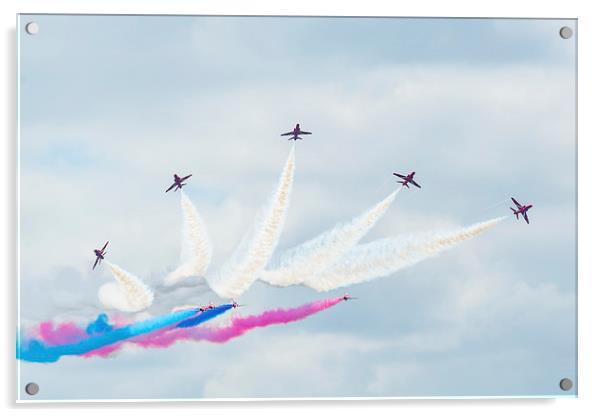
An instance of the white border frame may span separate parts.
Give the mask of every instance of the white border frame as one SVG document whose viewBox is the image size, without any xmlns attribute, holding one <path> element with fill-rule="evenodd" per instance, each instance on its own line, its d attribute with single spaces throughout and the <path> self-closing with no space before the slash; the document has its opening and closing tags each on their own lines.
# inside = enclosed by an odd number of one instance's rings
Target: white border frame
<svg viewBox="0 0 602 417">
<path fill-rule="evenodd" d="M 588 412 L 601 407 L 595 372 L 600 370 L 600 335 L 597 321 L 600 305 L 596 295 L 600 293 L 600 269 L 596 261 L 598 240 L 595 232 L 601 229 L 598 214 L 602 211 L 597 179 L 600 175 L 599 152 L 599 128 L 597 104 L 601 92 L 598 74 L 602 72 L 598 41 L 601 37 L 599 22 L 600 15 L 593 2 L 579 1 L 567 2 L 553 1 L 537 4 L 511 0 L 485 5 L 479 2 L 458 0 L 451 4 L 444 1 L 424 1 L 419 4 L 389 4 L 375 0 L 370 2 L 350 1 L 322 2 L 313 0 L 281 2 L 256 0 L 251 3 L 240 0 L 225 4 L 215 1 L 198 4 L 183 0 L 167 1 L 148 0 L 143 5 L 133 0 L 127 3 L 113 0 L 80 2 L 55 0 L 51 6 L 43 1 L 9 0 L 2 3 L 2 19 L 5 36 L 4 42 L 6 62 L 2 67 L 5 93 L 1 111 L 5 128 L 3 176 L 2 188 L 5 198 L 3 208 L 3 230 L 13 231 L 16 216 L 14 180 L 15 162 L 15 121 L 14 85 L 16 74 L 14 63 L 14 25 L 16 12 L 156 14 L 333 15 L 358 16 L 362 15 L 474 17 L 579 17 L 579 77 L 582 88 L 579 92 L 579 196 L 579 275 L 580 279 L 579 316 L 579 377 L 580 383 L 579 400 L 511 400 L 476 401 L 463 399 L 451 401 L 429 400 L 374 401 L 350 402 L 341 401 L 323 402 L 272 402 L 246 403 L 246 415 L 262 415 L 281 414 L 285 407 L 288 414 L 307 414 L 308 408 L 318 408 L 332 412 L 334 408 L 352 415 L 365 414 L 369 409 L 398 414 L 400 406 L 421 415 L 441 414 L 440 406 L 444 404 L 465 415 L 480 415 L 485 411 L 490 415 L 507 415 L 510 408 L 533 412 L 533 407 L 544 408 L 547 415 Z M 6 233 L 1 243 L 0 262 L 4 267 L 5 317 L 14 317 L 15 271 L 14 235 Z M 130 414 L 162 415 L 167 408 L 177 407 L 179 414 L 198 414 L 198 409 L 189 403 L 114 405 L 93 403 L 97 409 L 89 411 L 90 416 L 104 414 L 108 408 L 127 409 Z M 5 369 L 14 368 L 15 320 L 5 323 Z M 211 409 L 212 414 L 244 410 L 232 402 L 227 404 L 203 403 L 204 413 Z M 76 413 L 81 406 L 74 404 L 72 408 L 62 405 L 46 404 L 48 415 Z M 3 392 L 5 405 L 15 404 L 14 380 L 9 373 Z M 21 410 L 36 413 L 40 407 L 36 405 L 20 405 Z M 297 409 L 301 404 L 305 410 Z"/>
</svg>

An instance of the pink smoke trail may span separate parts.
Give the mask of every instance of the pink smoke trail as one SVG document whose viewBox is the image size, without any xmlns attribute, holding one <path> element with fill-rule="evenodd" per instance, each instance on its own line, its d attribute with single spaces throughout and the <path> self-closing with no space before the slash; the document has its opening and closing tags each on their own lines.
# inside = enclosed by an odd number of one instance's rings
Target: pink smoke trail
<svg viewBox="0 0 602 417">
<path fill-rule="evenodd" d="M 166 348 L 180 340 L 208 341 L 215 343 L 224 343 L 234 338 L 242 336 L 248 331 L 257 328 L 278 324 L 286 324 L 292 322 L 299 321 L 336 305 L 343 301 L 345 297 L 337 297 L 308 303 L 294 308 L 286 309 L 280 308 L 264 312 L 260 314 L 233 318 L 230 325 L 223 327 L 199 327 L 175 329 L 154 334 L 137 337 L 129 340 L 129 342 L 148 348 Z"/>
<path fill-rule="evenodd" d="M 28 337 L 39 339 L 49 346 L 57 346 L 79 342 L 90 336 L 85 329 L 73 322 L 65 322 L 56 324 L 51 321 L 47 321 L 41 323 L 29 332 Z M 87 357 L 97 356 L 106 357 L 120 348 L 120 344 L 115 345 L 109 345 L 99 349 L 86 353 L 80 356 Z M 119 316 L 111 320 L 120 327 L 129 323 Z"/>
<path fill-rule="evenodd" d="M 224 343 L 232 339 L 243 335 L 250 330 L 277 324 L 285 324 L 302 320 L 310 316 L 335 306 L 345 299 L 343 296 L 329 299 L 320 300 L 304 304 L 300 306 L 288 309 L 279 308 L 267 311 L 260 314 L 243 317 L 235 317 L 228 326 L 216 327 L 194 327 L 178 328 L 171 326 L 157 332 L 133 337 L 125 341 L 109 345 L 81 354 L 82 357 L 101 357 L 106 358 L 123 347 L 127 343 L 133 344 L 146 348 L 167 348 L 179 340 L 206 341 L 214 343 Z M 32 332 L 49 345 L 61 345 L 67 343 L 75 343 L 89 336 L 86 330 L 75 324 L 70 322 L 61 323 L 56 325 L 51 322 L 43 322 Z M 124 325 L 123 320 L 119 320 L 119 325 Z"/>
<path fill-rule="evenodd" d="M 72 322 L 68 322 L 60 323 L 55 325 L 52 321 L 41 322 L 36 329 L 33 329 L 32 334 L 43 340 L 47 345 L 52 346 L 60 345 L 70 343 L 75 343 L 83 339 L 88 336 L 86 330 Z"/>
<path fill-rule="evenodd" d="M 81 357 L 89 358 L 90 357 L 100 357 L 105 358 L 109 357 L 112 353 L 121 349 L 122 345 L 120 342 L 119 344 L 115 344 L 106 346 L 105 347 L 94 350 L 81 355 Z"/>
<path fill-rule="evenodd" d="M 28 337 L 39 339 L 49 346 L 54 346 L 72 343 L 76 343 L 90 336 L 85 328 L 73 322 L 68 321 L 60 323 L 55 323 L 51 321 L 46 321 L 40 323 L 29 331 Z M 123 327 L 133 322 L 121 315 L 113 315 L 110 320 L 111 324 L 116 327 Z"/>
</svg>

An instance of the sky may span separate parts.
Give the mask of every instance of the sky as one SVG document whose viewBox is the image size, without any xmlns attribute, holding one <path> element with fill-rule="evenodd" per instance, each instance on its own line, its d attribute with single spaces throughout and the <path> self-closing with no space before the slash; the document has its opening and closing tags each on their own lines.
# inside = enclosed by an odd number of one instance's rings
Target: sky
<svg viewBox="0 0 602 417">
<path fill-rule="evenodd" d="M 102 309 L 95 294 L 99 286 L 113 279 L 106 268 L 91 271 L 92 250 L 110 239 L 109 259 L 153 285 L 178 264 L 180 247 L 180 197 L 164 193 L 174 172 L 193 175 L 186 190 L 206 222 L 215 250 L 211 267 L 218 267 L 231 253 L 275 184 L 292 145 L 278 136 L 298 123 L 315 134 L 296 145 L 296 171 L 290 210 L 277 251 L 289 248 L 365 211 L 396 188 L 390 173 L 415 171 L 423 189 L 402 190 L 390 210 L 363 241 L 415 232 L 438 230 L 507 215 L 510 196 L 533 204 L 530 226 L 511 217 L 483 235 L 444 254 L 387 277 L 324 294 L 302 287 L 274 288 L 257 281 L 238 301 L 248 305 L 243 315 L 349 292 L 359 298 L 297 323 L 257 330 L 226 344 L 182 343 L 165 350 L 127 350 L 110 359 L 67 357 L 54 364 L 18 363 L 22 382 L 35 381 L 42 387 L 36 399 L 423 396 L 508 396 L 575 395 L 576 387 L 565 393 L 557 387 L 561 377 L 576 379 L 576 200 L 575 77 L 576 37 L 566 40 L 557 35 L 561 26 L 576 26 L 573 20 L 207 17 L 22 15 L 19 22 L 20 236 L 20 319 L 25 326 L 47 319 L 90 320 Z M 199 303 L 218 301 L 214 294 L 183 289 L 173 297 Z M 26 35 L 22 28 L 32 19 L 40 25 L 37 36 Z"/>
</svg>

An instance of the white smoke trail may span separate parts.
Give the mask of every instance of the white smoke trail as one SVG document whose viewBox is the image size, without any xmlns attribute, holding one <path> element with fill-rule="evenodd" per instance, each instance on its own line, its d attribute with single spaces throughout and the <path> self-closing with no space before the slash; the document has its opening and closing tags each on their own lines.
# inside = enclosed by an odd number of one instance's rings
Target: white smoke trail
<svg viewBox="0 0 602 417">
<path fill-rule="evenodd" d="M 434 256 L 463 242 L 479 235 L 494 226 L 507 217 L 501 217 L 448 232 L 428 233 L 407 237 L 384 238 L 367 244 L 356 246 L 346 253 L 340 261 L 323 272 L 313 275 L 308 275 L 302 284 L 318 291 L 325 291 L 389 275 L 399 270 Z"/>
<path fill-rule="evenodd" d="M 260 279 L 272 285 L 281 286 L 286 286 L 300 283 L 308 276 L 317 274 L 336 263 L 342 256 L 359 242 L 385 213 L 393 202 L 399 190 L 399 188 L 383 200 L 361 215 L 346 223 L 340 224 L 310 240 L 283 252 L 277 261 L 273 263 L 266 271 L 262 272 Z"/>
<path fill-rule="evenodd" d="M 102 285 L 98 290 L 98 297 L 104 308 L 114 309 L 123 312 L 131 313 L 137 311 L 129 302 L 126 295 L 118 283 L 114 282 L 109 282 Z"/>
<path fill-rule="evenodd" d="M 105 261 L 113 276 L 117 282 L 107 283 L 100 287 L 98 293 L 99 299 L 104 306 L 108 308 L 113 308 L 125 312 L 140 312 L 150 307 L 154 299 L 154 295 L 151 289 L 140 279 L 117 266 L 109 262 Z"/>
<path fill-rule="evenodd" d="M 212 253 L 212 248 L 206 227 L 193 203 L 186 194 L 181 190 L 181 205 L 183 217 L 182 243 L 181 254 L 181 263 L 179 267 L 168 275 L 164 280 L 164 286 L 172 286 L 189 277 L 201 277 L 205 275 L 211 259 Z"/>
<path fill-rule="evenodd" d="M 234 253 L 229 259 L 218 271 L 207 276 L 207 281 L 211 289 L 221 297 L 226 298 L 234 298 L 246 291 L 264 269 L 272 255 L 280 236 L 284 222 L 292 187 L 294 177 L 295 157 L 294 153 L 295 149 L 293 145 L 275 191 L 257 217 L 252 228 L 241 241 Z"/>
</svg>

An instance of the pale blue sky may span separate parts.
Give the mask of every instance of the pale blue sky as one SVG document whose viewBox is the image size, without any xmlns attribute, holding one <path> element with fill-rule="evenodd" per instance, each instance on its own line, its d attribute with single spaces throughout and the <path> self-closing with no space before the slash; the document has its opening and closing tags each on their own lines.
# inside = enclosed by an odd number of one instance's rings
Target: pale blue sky
<svg viewBox="0 0 602 417">
<path fill-rule="evenodd" d="M 416 170 L 423 189 L 403 192 L 366 241 L 381 237 L 466 224 L 510 213 L 506 204 L 490 207 L 512 195 L 534 205 L 529 226 L 510 219 L 482 236 L 443 255 L 387 277 L 346 289 L 361 299 L 291 325 L 258 330 L 226 345 L 182 344 L 163 351 L 124 352 L 110 360 L 66 358 L 52 365 L 21 364 L 23 380 L 35 380 L 43 387 L 38 398 L 120 398 L 489 395 L 564 395 L 557 387 L 561 377 L 575 378 L 575 39 L 561 40 L 558 29 L 575 21 L 357 18 L 278 18 L 63 16 L 32 16 L 41 27 L 38 36 L 25 36 L 22 29 L 31 17 L 20 17 L 21 247 L 22 318 L 28 321 L 71 316 L 91 318 L 97 310 L 96 288 L 111 279 L 107 271 L 90 271 L 91 249 L 110 238 L 112 260 L 153 284 L 179 260 L 180 218 L 178 196 L 163 194 L 173 172 L 194 174 L 187 191 L 205 218 L 217 251 L 212 266 L 216 268 L 236 244 L 276 181 L 290 147 L 278 135 L 298 122 L 315 134 L 297 146 L 297 170 L 291 206 L 279 248 L 283 250 L 367 209 L 395 188 L 390 172 Z M 288 306 L 344 292 L 321 294 L 302 288 L 272 288 L 258 283 L 241 299 L 252 313 L 278 306 Z M 193 294 L 190 302 L 216 301 L 208 294 Z M 163 382 L 150 387 L 143 382 L 160 374 Z"/>
</svg>

